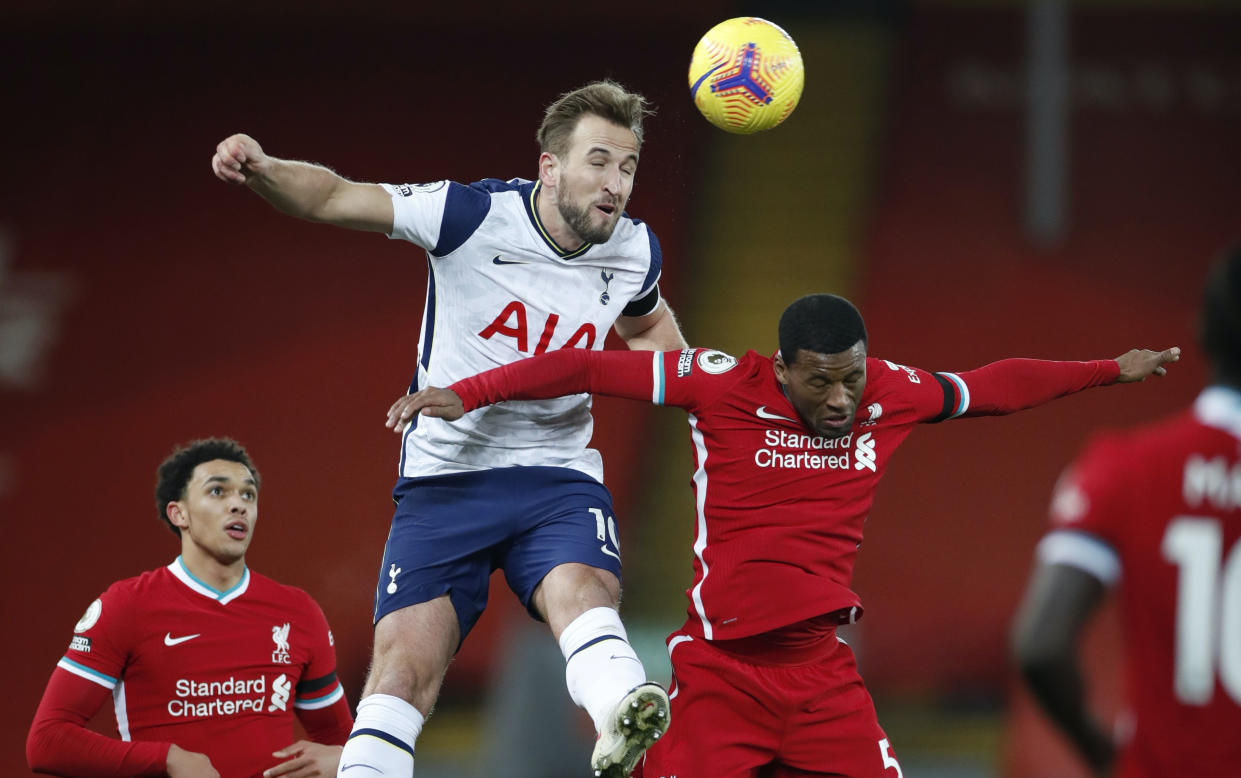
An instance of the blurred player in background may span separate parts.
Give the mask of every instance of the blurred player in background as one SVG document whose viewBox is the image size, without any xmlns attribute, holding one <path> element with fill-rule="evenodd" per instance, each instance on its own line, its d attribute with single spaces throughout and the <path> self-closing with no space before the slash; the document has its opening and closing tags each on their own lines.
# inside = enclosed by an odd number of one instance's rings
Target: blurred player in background
<svg viewBox="0 0 1241 778">
<path fill-rule="evenodd" d="M 705 348 L 653 353 L 557 353 L 515 363 L 454 384 L 449 390 L 432 388 L 397 401 L 389 411 L 388 426 L 398 427 L 418 412 L 451 420 L 498 401 L 590 392 L 683 407 L 690 413 L 697 520 L 687 622 L 667 640 L 675 678 L 671 696 L 675 724 L 648 753 L 642 770 L 646 778 L 745 778 L 820 775 L 891 778 L 902 773 L 858 672 L 851 650 L 835 636 L 836 626 L 858 621 L 862 602 L 849 586 L 875 490 L 893 453 L 915 425 L 965 416 L 1006 414 L 1097 385 L 1141 380 L 1177 357 L 1177 351 L 1132 351 L 1115 360 L 1064 362 L 1009 359 L 964 373 L 932 373 L 867 356 L 867 332 L 858 310 L 844 298 L 823 294 L 804 297 L 787 307 L 779 322 L 780 351 L 772 358 L 751 351 L 740 359 Z"/>
<path fill-rule="evenodd" d="M 1016 658 L 1034 696 L 1097 773 L 1128 778 L 1237 776 L 1241 771 L 1241 249 L 1234 249 L 1213 267 L 1206 284 L 1202 316 L 1202 343 L 1213 375 L 1190 409 L 1134 432 L 1099 435 L 1059 481 L 1051 508 L 1052 528 L 1038 546 L 1037 563 L 1014 628 Z M 1118 746 L 1086 708 L 1076 656 L 1078 637 L 1108 588 L 1117 588 L 1124 634 L 1127 683 L 1134 726 Z"/>
<path fill-rule="evenodd" d="M 27 760 L 33 770 L 66 776 L 168 775 L 177 778 L 238 778 L 254 776 L 300 778 L 333 775 L 352 721 L 342 687 L 337 680 L 333 639 L 321 609 L 307 593 L 250 571 L 244 560 L 258 520 L 259 474 L 245 450 L 233 440 L 209 438 L 177 450 L 159 466 L 155 497 L 159 516 L 180 539 L 181 555 L 167 566 L 113 584 L 90 605 L 75 627 L 72 641 L 50 678 L 27 739 Z M 115 708 L 120 740 L 91 732 L 85 725 L 110 696 Z M 294 711 L 312 740 L 292 742 Z"/>
<path fill-rule="evenodd" d="M 566 681 L 572 699 L 589 713 L 600 736 L 591 760 L 597 776 L 626 776 L 643 751 L 668 725 L 668 700 L 663 689 L 647 680 L 619 618 L 620 560 L 611 497 L 603 485 L 600 454 L 587 448 L 593 428 L 588 395 L 498 406 L 458 426 L 428 418 L 406 427 L 394 497 L 397 506 L 376 589 L 374 659 L 340 771 L 354 775 L 411 775 L 415 741 L 436 700 L 449 661 L 485 608 L 490 575 L 498 567 L 532 615 L 547 622 L 566 657 Z M 429 272 L 419 363 L 410 390 L 454 382 L 489 368 L 557 349 L 600 350 L 611 327 L 634 349 L 676 349 L 685 342 L 658 290 L 661 250 L 650 227 L 624 213 L 638 165 L 646 101 L 613 82 L 602 80 L 564 95 L 547 109 L 537 136 L 540 146 L 537 181 L 489 179 L 466 186 L 448 180 L 418 185 L 378 185 L 351 182 L 320 166 L 271 158 L 247 135 L 234 135 L 219 144 L 212 167 L 221 180 L 244 184 L 287 214 L 409 241 L 426 250 Z"/>
</svg>

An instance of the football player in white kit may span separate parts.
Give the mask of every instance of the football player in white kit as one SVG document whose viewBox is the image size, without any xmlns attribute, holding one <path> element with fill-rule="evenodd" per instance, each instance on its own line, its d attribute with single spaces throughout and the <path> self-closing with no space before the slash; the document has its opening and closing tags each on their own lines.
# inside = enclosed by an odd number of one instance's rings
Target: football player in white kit
<svg viewBox="0 0 1241 778">
<path fill-rule="evenodd" d="M 436 699 L 448 662 L 485 608 L 490 574 L 498 568 L 533 616 L 547 622 L 565 655 L 569 696 L 592 716 L 599 736 L 591 762 L 596 776 L 627 777 L 642 753 L 668 726 L 668 698 L 658 684 L 648 683 L 618 615 L 620 562 L 613 511 L 598 452 L 587 448 L 592 430 L 589 395 L 504 404 L 481 409 L 456 424 L 416 417 L 404 432 L 394 516 L 376 591 L 373 662 L 338 774 L 347 778 L 412 775 L 415 740 Z M 537 180 L 486 180 L 468 185 L 449 181 L 396 186 L 352 182 L 319 165 L 270 158 L 249 135 L 234 135 L 218 144 L 212 168 L 223 181 L 246 185 L 285 214 L 407 240 L 427 251 L 429 275 L 417 370 L 410 392 L 431 385 L 444 386 L 496 366 L 557 348 L 601 349 L 610 326 L 634 349 L 674 351 L 687 345 L 658 289 L 661 259 L 658 241 L 647 225 L 624 214 L 638 164 L 646 101 L 611 81 L 599 81 L 563 95 L 547 109 L 540 130 Z"/>
</svg>

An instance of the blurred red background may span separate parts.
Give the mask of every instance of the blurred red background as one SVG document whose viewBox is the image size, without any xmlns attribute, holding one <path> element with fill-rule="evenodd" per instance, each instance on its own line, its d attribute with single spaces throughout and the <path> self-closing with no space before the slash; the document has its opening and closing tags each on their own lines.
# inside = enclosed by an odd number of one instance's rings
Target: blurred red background
<svg viewBox="0 0 1241 778">
<path fill-rule="evenodd" d="M 685 98 L 684 69 L 697 36 L 735 9 L 723 1 L 681 10 L 648 4 L 615 15 L 561 4 L 544 13 L 396 10 L 376 5 L 335 13 L 287 4 L 233 19 L 136 3 L 110 12 L 71 3 L 11 15 L 0 36 L 8 119 L 0 129 L 8 164 L 0 194 L 0 511 L 9 537 L 3 601 L 11 681 L 0 773 L 26 774 L 21 746 L 40 693 L 82 610 L 110 582 L 171 561 L 178 546 L 157 521 L 151 494 L 155 467 L 176 442 L 228 434 L 247 444 L 264 476 L 261 526 L 248 560 L 255 570 L 306 589 L 321 603 L 336 633 L 342 680 L 355 703 L 369 657 L 371 589 L 388 525 L 398 439 L 382 427 L 382 412 L 410 381 L 426 278 L 423 253 L 407 244 L 296 222 L 213 178 L 208 163 L 216 142 L 238 130 L 255 135 L 273 155 L 320 161 L 355 179 L 398 182 L 534 175 L 540 110 L 560 92 L 601 75 L 619 78 L 657 103 L 630 212 L 652 224 L 664 245 L 664 291 L 676 309 L 703 308 L 696 282 L 739 261 L 698 251 L 695 227 L 720 215 L 700 212 L 707 151 L 718 139 Z M 1241 73 L 1237 13 L 1074 13 L 1074 90 L 1066 239 L 1051 247 L 1032 243 L 1022 230 L 1025 122 L 1020 88 L 1024 19 L 1017 10 L 911 6 L 877 21 L 892 39 L 851 290 L 868 320 L 873 355 L 932 369 L 963 370 L 1006 356 L 1081 359 L 1115 356 L 1130 347 L 1181 345 L 1187 353 L 1168 380 L 1093 392 L 1009 419 L 956 422 L 914 434 L 893 466 L 875 504 L 855 582 L 868 608 L 857 637 L 864 676 L 879 699 L 1004 700 L 1012 687 L 1005 639 L 1054 478 L 1095 426 L 1136 424 L 1189 401 L 1207 376 L 1194 344 L 1194 313 L 1202 271 L 1212 254 L 1237 237 L 1241 181 Z M 631 560 L 637 551 L 624 522 L 677 522 L 675 538 L 687 537 L 689 492 L 650 496 L 645 485 L 658 467 L 684 467 L 685 450 L 654 451 L 652 430 L 683 422 L 635 404 L 597 401 L 596 430 Z M 445 693 L 467 699 L 485 687 L 508 621 L 524 617 L 500 584 L 492 608 L 455 664 Z M 1017 707 L 1005 767 L 1013 775 L 1065 775 L 1072 769 L 1025 707 Z M 689 581 L 687 546 L 682 570 L 640 570 L 628 585 L 677 591 Z M 809 61 L 805 101 L 790 120 L 831 108 Z M 683 323 L 690 342 L 711 345 L 712 332 L 690 318 Z M 797 179 L 811 205 L 823 182 Z M 802 15 L 789 30 L 832 23 Z M 833 148 L 789 148 L 787 154 L 833 154 Z"/>
</svg>

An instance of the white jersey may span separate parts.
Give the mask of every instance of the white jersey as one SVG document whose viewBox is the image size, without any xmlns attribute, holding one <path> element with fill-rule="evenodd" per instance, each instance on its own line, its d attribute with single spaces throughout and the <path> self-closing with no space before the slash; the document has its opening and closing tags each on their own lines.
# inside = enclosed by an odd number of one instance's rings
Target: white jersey
<svg viewBox="0 0 1241 778">
<path fill-rule="evenodd" d="M 565 348 L 601 349 L 617 316 L 649 314 L 657 306 L 661 255 L 656 235 L 643 223 L 624 214 L 606 244 L 585 244 L 573 251 L 563 251 L 543 228 L 535 206 L 541 186 L 533 181 L 489 179 L 466 186 L 448 181 L 419 185 L 383 185 L 393 199 L 394 221 L 391 238 L 407 240 L 427 250 L 429 274 L 417 371 L 410 392 L 429 385 L 443 387 L 480 372 L 550 350 Z M 573 467 L 602 482 L 602 461 L 597 451 L 587 448 L 593 427 L 588 393 L 547 400 L 505 402 L 473 411 L 454 423 L 417 415 L 404 432 L 399 475 L 416 477 L 521 465 Z"/>
</svg>

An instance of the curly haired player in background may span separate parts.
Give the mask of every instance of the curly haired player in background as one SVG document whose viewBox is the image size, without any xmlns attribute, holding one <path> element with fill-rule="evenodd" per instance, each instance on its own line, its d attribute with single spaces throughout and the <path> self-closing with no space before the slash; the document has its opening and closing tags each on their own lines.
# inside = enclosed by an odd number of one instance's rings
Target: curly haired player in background
<svg viewBox="0 0 1241 778">
<path fill-rule="evenodd" d="M 167 775 L 176 778 L 306 777 L 332 775 L 353 722 L 337 673 L 332 637 L 321 609 L 307 593 L 250 571 L 244 560 L 257 523 L 260 476 L 244 448 L 230 439 L 207 439 L 177 450 L 159 466 L 155 497 L 159 516 L 180 539 L 181 553 L 170 565 L 116 582 L 91 603 L 75 627 L 72 642 L 51 676 L 28 736 L 26 757 L 33 770 L 67 776 Z M 120 740 L 100 735 L 84 726 L 110 696 L 113 700 Z M 294 712 L 312 740 L 292 743 Z"/>
</svg>

